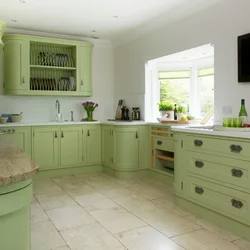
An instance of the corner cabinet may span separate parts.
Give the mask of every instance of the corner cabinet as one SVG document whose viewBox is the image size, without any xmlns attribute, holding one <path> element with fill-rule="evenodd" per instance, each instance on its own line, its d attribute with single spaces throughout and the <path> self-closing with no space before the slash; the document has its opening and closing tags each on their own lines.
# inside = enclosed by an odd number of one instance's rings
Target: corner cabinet
<svg viewBox="0 0 250 250">
<path fill-rule="evenodd" d="M 93 44 L 89 42 L 85 42 L 33 36 L 11 34 L 2 37 L 5 44 L 4 51 L 4 95 L 37 95 L 41 96 L 45 95 L 60 96 L 92 96 L 92 54 Z"/>
</svg>

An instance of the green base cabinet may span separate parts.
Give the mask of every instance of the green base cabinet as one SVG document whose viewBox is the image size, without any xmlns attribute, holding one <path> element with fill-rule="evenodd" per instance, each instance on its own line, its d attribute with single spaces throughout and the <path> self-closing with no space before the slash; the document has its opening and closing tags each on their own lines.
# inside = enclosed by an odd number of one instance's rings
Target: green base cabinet
<svg viewBox="0 0 250 250">
<path fill-rule="evenodd" d="M 138 169 L 138 158 L 139 154 L 138 150 L 139 142 L 138 127 L 134 127 L 130 126 L 126 127 L 117 126 L 114 130 L 114 163 L 116 168 L 119 169 Z"/>
<path fill-rule="evenodd" d="M 31 156 L 31 128 L 29 127 L 2 127 L 1 130 L 2 130 L 7 134 L 3 135 L 15 143 L 16 145 L 30 156 Z"/>
<path fill-rule="evenodd" d="M 148 169 L 150 168 L 151 158 L 150 141 L 149 126 L 138 126 L 139 147 L 139 169 Z"/>
<path fill-rule="evenodd" d="M 48 169 L 53 168 L 58 168 L 59 166 L 59 156 L 60 130 L 59 126 L 51 127 L 53 126 L 44 126 L 40 127 L 33 127 L 32 130 L 33 139 L 32 144 L 32 148 L 33 158 L 40 166 L 40 170 Z"/>
<path fill-rule="evenodd" d="M 1 237 L 0 245 L 0 249 L 7 250 L 30 250 L 30 203 L 32 199 L 32 188 L 31 179 L 23 182 L 7 185 L 8 190 L 4 191 L 5 187 L 0 187 L 0 233 Z M 11 190 L 10 190 L 12 186 L 15 187 Z"/>
<path fill-rule="evenodd" d="M 105 166 L 113 168 L 114 146 L 113 129 L 113 126 L 106 125 L 102 125 L 102 164 Z"/>
</svg>

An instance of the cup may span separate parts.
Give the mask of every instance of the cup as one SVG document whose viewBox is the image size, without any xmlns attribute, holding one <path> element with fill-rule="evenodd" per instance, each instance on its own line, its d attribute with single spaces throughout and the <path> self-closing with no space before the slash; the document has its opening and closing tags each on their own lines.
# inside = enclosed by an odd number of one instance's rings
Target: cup
<svg viewBox="0 0 250 250">
<path fill-rule="evenodd" d="M 237 128 L 241 127 L 242 125 L 242 118 L 238 118 L 240 117 L 236 118 L 233 118 L 233 126 Z"/>
<path fill-rule="evenodd" d="M 229 127 L 229 118 L 223 118 L 223 127 Z"/>
</svg>

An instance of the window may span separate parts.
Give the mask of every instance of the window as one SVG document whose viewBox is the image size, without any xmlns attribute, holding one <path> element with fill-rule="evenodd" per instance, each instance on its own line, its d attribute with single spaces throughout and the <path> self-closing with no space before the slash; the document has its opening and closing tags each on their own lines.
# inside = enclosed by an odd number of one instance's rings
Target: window
<svg viewBox="0 0 250 250">
<path fill-rule="evenodd" d="M 190 77 L 190 71 L 168 71 L 164 72 L 160 72 L 159 71 L 158 76 L 160 87 L 160 101 L 166 101 L 170 100 L 177 104 L 183 104 L 181 103 L 189 104 L 190 94 L 189 95 Z"/>
<path fill-rule="evenodd" d="M 204 69 L 200 69 L 198 70 L 199 86 L 200 106 L 200 112 L 201 116 L 205 116 L 206 113 L 214 107 L 214 68 L 206 68 Z"/>
</svg>

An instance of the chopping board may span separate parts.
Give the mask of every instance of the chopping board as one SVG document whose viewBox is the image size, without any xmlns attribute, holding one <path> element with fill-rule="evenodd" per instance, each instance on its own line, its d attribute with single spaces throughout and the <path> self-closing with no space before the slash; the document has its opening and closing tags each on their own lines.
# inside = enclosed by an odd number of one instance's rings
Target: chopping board
<svg viewBox="0 0 250 250">
<path fill-rule="evenodd" d="M 189 124 L 189 121 L 187 120 L 161 120 L 160 123 L 163 124 Z"/>
</svg>

